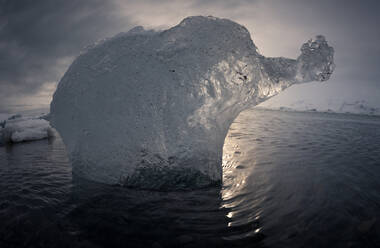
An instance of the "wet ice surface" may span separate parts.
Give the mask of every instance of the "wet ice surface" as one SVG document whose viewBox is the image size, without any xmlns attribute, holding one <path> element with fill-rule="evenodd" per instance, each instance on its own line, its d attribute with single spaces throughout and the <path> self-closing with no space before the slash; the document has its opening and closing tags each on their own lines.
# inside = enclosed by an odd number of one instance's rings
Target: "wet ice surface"
<svg viewBox="0 0 380 248">
<path fill-rule="evenodd" d="M 142 27 L 134 28 L 129 32 L 115 36 L 91 48 L 76 58 L 58 84 L 51 103 L 50 122 L 62 137 L 73 168 L 73 174 L 98 182 L 153 189 L 172 188 L 200 188 L 218 183 L 222 180 L 221 166 L 224 140 L 230 126 L 239 113 L 276 95 L 292 85 L 316 81 L 327 81 L 335 68 L 333 61 L 334 50 L 320 34 L 302 45 L 301 52 L 297 59 L 263 57 L 253 42 L 247 28 L 230 20 L 212 17 L 194 16 L 183 19 L 180 24 L 163 31 L 145 31 Z M 152 178 L 160 178 L 159 184 Z"/>
<path fill-rule="evenodd" d="M 185 192 L 165 192 L 131 189 L 73 180 L 70 166 L 63 144 L 59 137 L 52 139 L 0 147 L 0 247 L 206 247 L 379 247 L 380 240 L 380 118 L 361 116 L 312 113 L 288 113 L 273 111 L 251 110 L 241 114 L 231 127 L 224 149 L 224 186 Z"/>
</svg>

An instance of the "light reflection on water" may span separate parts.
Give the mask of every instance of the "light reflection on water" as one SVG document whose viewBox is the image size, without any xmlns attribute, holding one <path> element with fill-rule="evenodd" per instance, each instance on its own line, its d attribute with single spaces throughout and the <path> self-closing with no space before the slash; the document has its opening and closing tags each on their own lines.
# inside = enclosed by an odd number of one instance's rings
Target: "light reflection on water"
<svg viewBox="0 0 380 248">
<path fill-rule="evenodd" d="M 72 179 L 70 165 L 60 138 L 16 145 L 0 149 L 0 247 L 203 247 L 379 247 L 380 237 L 380 151 L 380 119 L 371 117 L 309 113 L 288 113 L 253 110 L 242 113 L 232 126 L 225 142 L 223 162 L 223 186 L 191 191 L 165 192 L 131 189 L 104 185 Z"/>
<path fill-rule="evenodd" d="M 380 119 L 376 117 L 314 113 L 288 113 L 273 111 L 248 111 L 241 114 L 231 127 L 224 149 L 224 180 L 222 192 L 223 206 L 229 209 L 229 226 L 251 225 L 250 229 L 243 230 L 239 237 L 261 233 L 264 237 L 260 244 L 271 247 L 379 247 L 380 240 L 380 179 Z"/>
</svg>

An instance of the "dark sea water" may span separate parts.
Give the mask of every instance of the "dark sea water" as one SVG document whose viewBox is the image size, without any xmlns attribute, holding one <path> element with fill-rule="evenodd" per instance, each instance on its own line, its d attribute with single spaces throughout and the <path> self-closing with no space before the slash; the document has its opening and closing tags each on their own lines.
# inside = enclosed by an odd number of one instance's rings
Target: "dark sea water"
<svg viewBox="0 0 380 248">
<path fill-rule="evenodd" d="M 33 142 L 17 144 L 0 148 L 0 247 L 222 247 L 380 247 L 380 118 L 376 117 L 315 113 L 297 113 L 257 110 L 250 110 L 241 114 L 232 126 L 225 142 L 223 163 L 224 171 L 223 186 L 190 191 L 164 192 L 141 190 L 110 186 L 73 179 L 63 143 L 59 137 Z"/>
</svg>

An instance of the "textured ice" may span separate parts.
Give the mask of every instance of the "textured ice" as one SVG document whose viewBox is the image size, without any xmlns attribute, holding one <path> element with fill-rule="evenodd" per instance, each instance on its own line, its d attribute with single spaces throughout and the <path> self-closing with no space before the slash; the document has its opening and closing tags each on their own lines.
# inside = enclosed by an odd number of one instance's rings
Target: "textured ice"
<svg viewBox="0 0 380 248">
<path fill-rule="evenodd" d="M 118 183 L 130 186 L 157 188 L 177 186 L 198 187 L 220 182 L 222 177 L 222 151 L 225 137 L 230 125 L 241 111 L 266 100 L 293 84 L 315 81 L 325 81 L 329 78 L 334 68 L 333 59 L 333 48 L 329 47 L 323 36 L 318 36 L 303 45 L 298 59 L 276 58 L 267 58 L 259 54 L 246 28 L 230 20 L 211 17 L 196 16 L 184 19 L 179 25 L 161 32 L 147 31 L 140 27 L 106 40 L 82 53 L 72 64 L 61 80 L 55 93 L 51 105 L 51 122 L 61 135 L 66 146 L 73 165 L 73 172 L 81 177 L 107 183 Z"/>
<path fill-rule="evenodd" d="M 29 117 L 24 117 L 20 115 L 14 115 L 0 122 L 0 144 L 13 143 L 28 141 L 38 140 L 47 138 L 52 135 L 52 131 L 49 122 L 43 119 L 36 117 L 35 118 Z"/>
</svg>

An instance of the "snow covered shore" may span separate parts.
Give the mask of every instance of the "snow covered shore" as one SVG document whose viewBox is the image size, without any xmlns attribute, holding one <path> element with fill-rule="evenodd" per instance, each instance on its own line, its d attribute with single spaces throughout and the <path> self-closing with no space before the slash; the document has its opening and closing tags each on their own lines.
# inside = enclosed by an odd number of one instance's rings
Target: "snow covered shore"
<svg viewBox="0 0 380 248">
<path fill-rule="evenodd" d="M 350 114 L 365 115 L 376 116 L 380 116 L 380 108 L 371 104 L 364 100 L 349 101 L 345 100 L 327 99 L 324 104 L 317 104 L 304 100 L 295 101 L 290 103 L 279 103 L 274 101 L 266 103 L 256 106 L 256 108 L 263 109 L 283 111 L 300 112 L 312 112 L 333 113 Z"/>
</svg>

